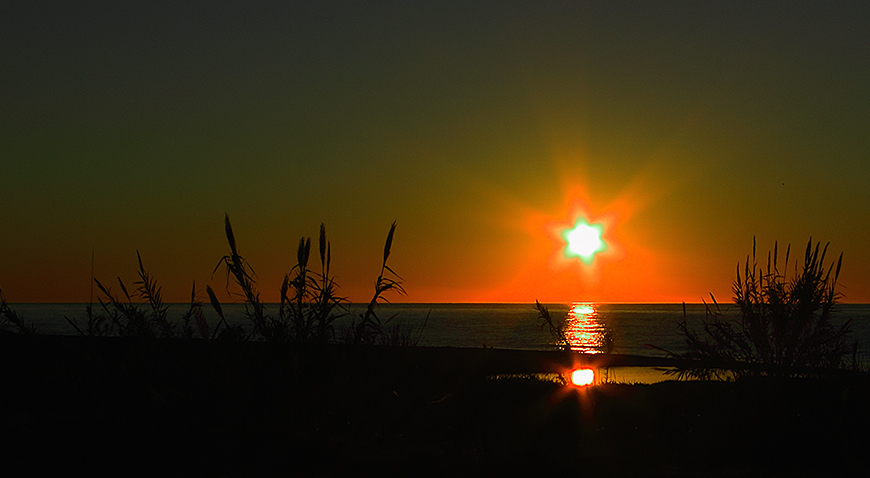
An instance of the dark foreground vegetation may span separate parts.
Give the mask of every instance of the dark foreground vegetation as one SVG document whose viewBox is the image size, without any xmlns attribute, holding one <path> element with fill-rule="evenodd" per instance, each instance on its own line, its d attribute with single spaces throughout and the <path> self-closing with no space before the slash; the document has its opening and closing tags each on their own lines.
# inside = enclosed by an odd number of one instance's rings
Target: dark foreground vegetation
<svg viewBox="0 0 870 478">
<path fill-rule="evenodd" d="M 868 444 L 870 384 L 862 374 L 845 374 L 824 379 L 743 378 L 736 381 L 668 382 L 652 385 L 604 384 L 582 389 L 518 374 L 563 370 L 579 357 L 569 352 L 531 352 L 484 349 L 449 349 L 416 347 L 352 346 L 300 347 L 288 344 L 166 339 L 51 337 L 0 333 L 0 359 L 4 365 L 2 398 L 3 468 L 14 472 L 33 471 L 48 467 L 70 469 L 185 472 L 210 475 L 254 475 L 266 472 L 345 475 L 369 469 L 408 474 L 527 472 L 539 475 L 549 470 L 598 475 L 763 474 L 774 472 L 824 474 L 861 469 Z"/>
<path fill-rule="evenodd" d="M 337 334 L 332 323 L 343 314 L 345 304 L 330 273 L 330 246 L 321 227 L 319 271 L 309 269 L 310 239 L 299 240 L 296 265 L 283 279 L 279 311 L 270 315 L 260 301 L 254 272 L 239 252 L 228 217 L 224 222 L 230 252 L 217 263 L 245 307 L 250 327 L 228 326 L 213 290 L 205 290 L 220 319 L 215 325 L 205 322 L 194 284 L 189 308 L 179 321 L 170 321 L 157 284 L 141 261 L 132 295 L 120 278 L 121 294 L 95 279 L 100 292 L 99 305 L 88 304 L 87 323 L 70 322 L 81 334 L 76 337 L 42 336 L 12 309 L 0 291 L 0 361 L 2 365 L 0 465 L 5 473 L 34 474 L 45 469 L 121 474 L 264 475 L 359 475 L 368 470 L 405 475 L 545 474 L 550 472 L 613 476 L 706 476 L 837 475 L 865 470 L 870 433 L 870 378 L 856 367 L 843 371 L 849 329 L 830 326 L 840 265 L 824 267 L 825 250 L 808 246 L 803 267 L 788 281 L 778 268 L 775 250 L 764 273 L 753 256 L 735 282 L 738 322 L 712 312 L 702 335 L 686 329 L 687 352 L 659 359 L 601 354 L 584 356 L 571 352 L 562 325 L 540 303 L 535 305 L 558 350 L 543 352 L 389 346 L 410 342 L 386 327 L 390 321 L 377 315 L 386 292 L 403 292 L 401 278 L 387 266 L 395 225 L 390 228 L 372 301 L 351 327 Z M 581 362 L 603 371 L 618 365 L 662 366 L 702 381 L 674 381 L 648 385 L 603 383 L 581 389 L 564 383 L 566 373 Z M 612 340 L 603 335 L 601 351 L 612 351 Z"/>
<path fill-rule="evenodd" d="M 758 264 L 754 240 L 751 256 L 746 258 L 742 275 L 739 263 L 733 287 L 737 316 L 736 320 L 725 318 L 712 294 L 713 305 L 707 305 L 707 319 L 702 333 L 688 329 L 685 320 L 677 325 L 686 339 L 686 351 L 682 353 L 666 352 L 669 356 L 682 359 L 682 365 L 673 371 L 680 378 L 717 379 L 745 376 L 794 377 L 820 376 L 844 368 L 859 370 L 866 367 L 860 359 L 860 343 L 851 336 L 851 320 L 847 320 L 839 327 L 834 326 L 832 318 L 841 295 L 837 289 L 837 282 L 842 266 L 843 254 L 835 263 L 825 264 L 828 245 L 814 244 L 809 239 L 802 263 L 796 261 L 789 277 L 790 245 L 786 250 L 784 261 L 780 264 L 777 244 L 768 254 L 766 269 Z"/>
</svg>

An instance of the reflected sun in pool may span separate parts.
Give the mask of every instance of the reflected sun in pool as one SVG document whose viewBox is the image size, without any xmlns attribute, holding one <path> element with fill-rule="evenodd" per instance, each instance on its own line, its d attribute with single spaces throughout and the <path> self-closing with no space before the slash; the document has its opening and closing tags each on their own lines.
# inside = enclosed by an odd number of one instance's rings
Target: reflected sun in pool
<svg viewBox="0 0 870 478">
<path fill-rule="evenodd" d="M 591 369 L 585 368 L 574 370 L 571 374 L 571 383 L 576 386 L 586 386 L 594 384 L 594 371 Z"/>
</svg>

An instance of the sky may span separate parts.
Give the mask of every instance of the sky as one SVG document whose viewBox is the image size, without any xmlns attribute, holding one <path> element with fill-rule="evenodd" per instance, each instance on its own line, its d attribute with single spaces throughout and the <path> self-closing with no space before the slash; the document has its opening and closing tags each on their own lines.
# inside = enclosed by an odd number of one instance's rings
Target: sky
<svg viewBox="0 0 870 478">
<path fill-rule="evenodd" d="M 762 263 L 775 244 L 792 244 L 791 269 L 810 239 L 830 244 L 828 263 L 844 253 L 839 286 L 845 302 L 870 303 L 870 134 L 870 5 L 865 2 L 329 2 L 97 2 L 9 1 L 0 6 L 0 285 L 9 302 L 88 302 L 92 274 L 106 284 L 136 281 L 137 251 L 169 301 L 187 301 L 194 286 L 202 300 L 206 284 L 228 301 L 225 273 L 214 268 L 228 251 L 223 217 L 230 216 L 240 252 L 254 268 L 263 300 L 277 301 L 282 278 L 294 265 L 299 237 L 314 237 L 324 223 L 331 244 L 333 269 L 343 295 L 358 303 L 370 300 L 390 225 L 398 223 L 388 265 L 401 276 L 408 294 L 387 296 L 393 302 L 699 302 L 713 295 L 719 302 L 730 303 L 736 271 L 756 245 Z M 580 219 L 602 228 L 606 249 L 589 262 L 565 255 L 563 233 Z"/>
</svg>

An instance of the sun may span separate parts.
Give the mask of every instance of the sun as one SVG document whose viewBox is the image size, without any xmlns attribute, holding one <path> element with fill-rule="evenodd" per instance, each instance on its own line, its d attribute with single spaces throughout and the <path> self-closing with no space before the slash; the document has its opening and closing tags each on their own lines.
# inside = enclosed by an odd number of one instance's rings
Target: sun
<svg viewBox="0 0 870 478">
<path fill-rule="evenodd" d="M 574 256 L 579 257 L 585 264 L 590 264 L 594 258 L 595 254 L 606 250 L 606 245 L 602 239 L 603 227 L 599 224 L 591 225 L 585 220 L 579 217 L 573 228 L 567 229 L 563 231 L 562 236 L 567 243 L 565 251 L 565 256 Z"/>
<path fill-rule="evenodd" d="M 593 227 L 586 225 L 579 225 L 568 233 L 568 247 L 575 253 L 579 255 L 584 256 L 592 254 L 599 249 L 602 243 L 599 230 Z"/>
</svg>

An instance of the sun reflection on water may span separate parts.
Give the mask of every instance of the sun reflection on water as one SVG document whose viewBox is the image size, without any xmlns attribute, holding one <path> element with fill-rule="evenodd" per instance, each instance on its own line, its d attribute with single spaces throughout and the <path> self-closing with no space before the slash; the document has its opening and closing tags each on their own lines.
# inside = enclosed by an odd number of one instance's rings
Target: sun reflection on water
<svg viewBox="0 0 870 478">
<path fill-rule="evenodd" d="M 607 329 L 599 317 L 596 304 L 592 303 L 574 302 L 568 312 L 565 324 L 565 335 L 568 340 L 571 350 L 583 353 L 601 353 L 607 351 L 608 345 Z"/>
</svg>

